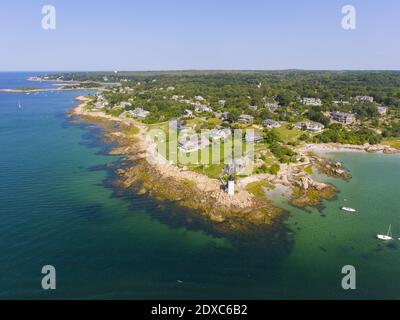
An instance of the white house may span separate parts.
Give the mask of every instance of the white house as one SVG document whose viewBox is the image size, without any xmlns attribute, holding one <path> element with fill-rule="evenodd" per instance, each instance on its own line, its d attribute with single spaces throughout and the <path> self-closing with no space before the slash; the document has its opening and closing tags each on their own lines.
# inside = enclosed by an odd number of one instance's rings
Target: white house
<svg viewBox="0 0 400 320">
<path fill-rule="evenodd" d="M 306 97 L 302 99 L 302 103 L 305 105 L 310 106 L 320 106 L 322 105 L 322 101 L 318 98 L 310 98 Z"/>
<path fill-rule="evenodd" d="M 224 140 L 228 138 L 228 137 L 232 135 L 231 129 L 227 128 L 219 129 L 221 128 L 214 128 L 216 129 L 212 129 L 209 133 L 211 139 L 216 140 Z"/>
<path fill-rule="evenodd" d="M 372 103 L 374 100 L 375 99 L 371 96 L 356 96 L 355 99 L 356 101 L 363 102 Z"/>
<path fill-rule="evenodd" d="M 205 105 L 200 104 L 195 106 L 195 112 L 198 113 L 205 113 L 212 112 L 212 109 L 209 107 Z"/>
<path fill-rule="evenodd" d="M 354 115 L 348 113 L 340 112 L 333 112 L 331 115 L 333 120 L 346 124 L 350 124 L 354 122 L 355 120 L 355 119 Z"/>
<path fill-rule="evenodd" d="M 255 143 L 263 141 L 264 139 L 259 132 L 256 131 L 251 134 L 250 135 L 247 131 L 245 138 L 244 137 L 244 142 L 249 143 Z"/>
<path fill-rule="evenodd" d="M 298 129 L 303 130 L 307 130 L 313 132 L 322 132 L 324 128 L 325 128 L 323 124 L 315 122 L 309 121 L 303 121 L 305 122 L 300 122 L 296 123 L 295 127 Z"/>
<path fill-rule="evenodd" d="M 274 120 L 270 119 L 267 119 L 263 121 L 263 126 L 265 126 L 267 128 L 279 128 L 281 127 L 280 123 Z"/>
<path fill-rule="evenodd" d="M 104 109 L 108 104 L 108 102 L 104 101 L 99 101 L 94 104 L 94 108 L 100 110 L 100 109 Z"/>
<path fill-rule="evenodd" d="M 242 123 L 252 123 L 254 121 L 254 117 L 250 115 L 242 114 L 241 116 L 240 114 L 238 121 Z"/>
<path fill-rule="evenodd" d="M 203 136 L 193 133 L 188 133 L 181 136 L 180 137 L 178 143 L 178 149 L 182 151 L 187 153 L 194 152 L 198 150 L 200 150 L 210 145 L 210 141 L 206 138 Z"/>
<path fill-rule="evenodd" d="M 128 113 L 135 117 L 141 118 L 145 118 L 150 115 L 150 112 L 141 108 L 136 108 L 133 110 L 128 111 Z"/>
<path fill-rule="evenodd" d="M 195 100 L 200 101 L 204 101 L 205 99 L 201 96 L 195 96 Z"/>
</svg>

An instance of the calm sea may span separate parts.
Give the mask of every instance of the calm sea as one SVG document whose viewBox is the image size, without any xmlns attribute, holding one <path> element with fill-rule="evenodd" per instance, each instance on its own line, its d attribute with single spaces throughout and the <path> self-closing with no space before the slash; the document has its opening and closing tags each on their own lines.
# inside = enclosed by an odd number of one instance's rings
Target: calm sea
<svg viewBox="0 0 400 320">
<path fill-rule="evenodd" d="M 373 239 L 376 233 L 386 233 L 390 223 L 396 239 L 400 237 L 400 156 L 351 153 L 330 155 L 334 160 L 342 161 L 354 177 L 350 182 L 331 180 L 341 191 L 337 200 L 324 203 L 324 209 L 300 210 L 291 207 L 278 196 L 274 201 L 289 212 L 284 224 L 277 230 L 259 230 L 247 235 L 222 235 L 214 233 L 207 222 L 197 221 L 189 213 L 169 205 L 161 205 L 146 197 L 122 194 L 110 186 L 112 171 L 107 168 L 107 164 L 120 162 L 119 157 L 105 155 L 105 147 L 99 143 L 100 131 L 93 126 L 89 127 L 70 123 L 66 117 L 67 110 L 75 104 L 74 97 L 89 92 L 54 92 L 32 94 L 0 93 L 0 298 L 43 299 L 91 299 L 202 298 L 206 299 L 223 298 L 241 299 L 306 298 L 400 298 L 400 240 L 385 244 Z M 51 83 L 32 83 L 27 81 L 28 73 L 0 73 L 0 88 L 51 86 Z M 57 289 L 52 291 L 41 290 L 41 268 L 45 265 L 54 265 L 57 271 Z M 357 272 L 357 291 L 344 291 L 341 287 L 341 270 L 344 265 L 353 265 Z M 350 216 L 339 209 L 343 204 L 358 209 L 359 214 Z"/>
</svg>

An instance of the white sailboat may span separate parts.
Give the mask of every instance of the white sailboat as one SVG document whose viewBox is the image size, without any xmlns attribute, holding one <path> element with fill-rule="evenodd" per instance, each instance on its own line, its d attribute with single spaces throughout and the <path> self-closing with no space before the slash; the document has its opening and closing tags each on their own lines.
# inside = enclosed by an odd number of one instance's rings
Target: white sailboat
<svg viewBox="0 0 400 320">
<path fill-rule="evenodd" d="M 379 235 L 378 233 L 377 238 L 380 240 L 386 241 L 393 240 L 393 239 L 391 231 L 391 226 L 390 224 L 388 231 L 386 235 Z"/>
<path fill-rule="evenodd" d="M 348 207 L 342 207 L 341 210 L 352 213 L 354 213 L 357 211 L 355 209 Z"/>
<path fill-rule="evenodd" d="M 21 109 L 22 109 L 22 106 L 20 100 L 18 102 L 18 108 Z"/>
</svg>

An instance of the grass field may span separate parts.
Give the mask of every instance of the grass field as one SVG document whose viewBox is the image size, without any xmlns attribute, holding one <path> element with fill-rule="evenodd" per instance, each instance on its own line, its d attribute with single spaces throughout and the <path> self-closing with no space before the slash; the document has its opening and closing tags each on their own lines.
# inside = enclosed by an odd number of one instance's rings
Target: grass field
<svg viewBox="0 0 400 320">
<path fill-rule="evenodd" d="M 288 128 L 288 124 L 287 123 L 283 123 L 281 127 L 274 130 L 276 130 L 277 131 L 284 143 L 294 142 L 298 140 L 299 137 L 302 133 L 303 132 L 295 128 L 291 129 Z"/>
<path fill-rule="evenodd" d="M 385 145 L 395 148 L 400 149 L 400 139 L 387 139 L 382 141 L 382 144 Z"/>
</svg>

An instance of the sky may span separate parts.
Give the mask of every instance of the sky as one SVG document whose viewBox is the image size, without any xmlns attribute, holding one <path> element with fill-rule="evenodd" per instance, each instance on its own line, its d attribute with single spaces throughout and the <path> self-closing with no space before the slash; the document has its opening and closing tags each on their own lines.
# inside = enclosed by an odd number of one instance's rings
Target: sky
<svg viewBox="0 0 400 320">
<path fill-rule="evenodd" d="M 290 69 L 336 70 L 351 69 L 400 70 L 400 1 L 395 0 L 211 0 L 63 0 L 0 0 L 0 71 L 78 71 L 228 69 L 255 70 Z M 46 30 L 42 29 L 42 8 L 46 5 L 53 5 L 56 9 L 56 30 Z M 352 5 L 356 10 L 356 30 L 343 30 L 342 25 L 342 8 L 346 5 Z"/>
</svg>

